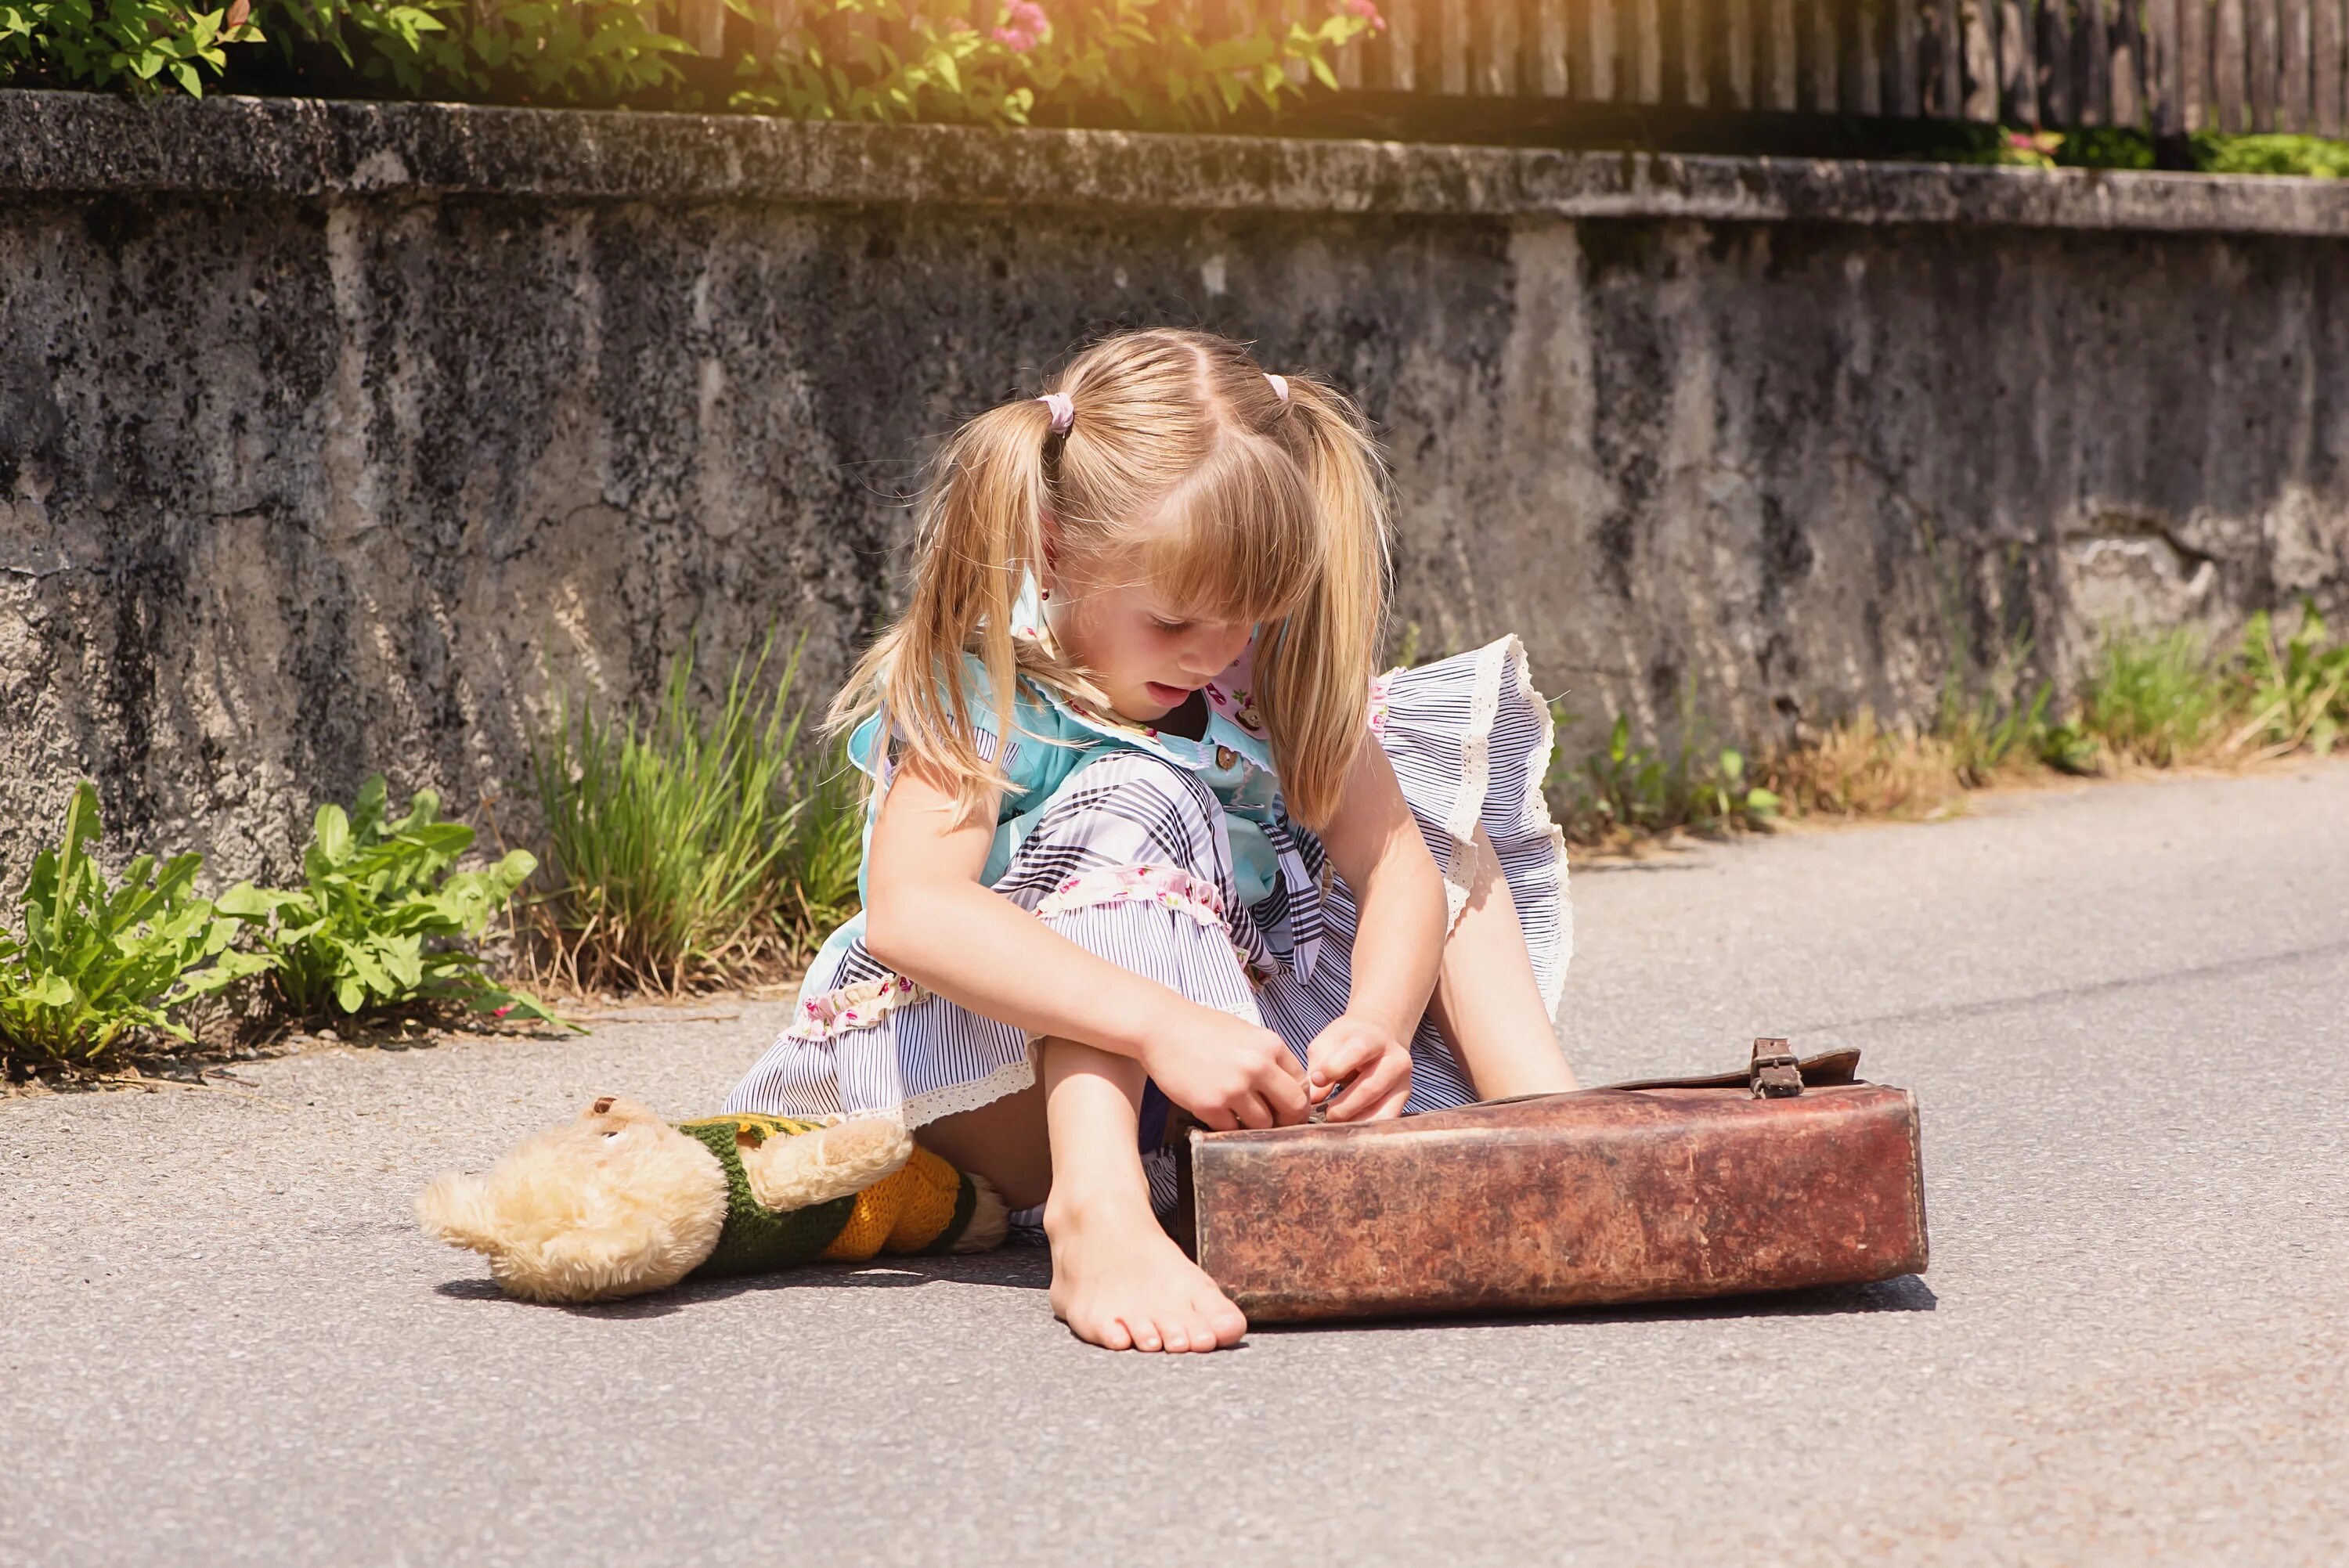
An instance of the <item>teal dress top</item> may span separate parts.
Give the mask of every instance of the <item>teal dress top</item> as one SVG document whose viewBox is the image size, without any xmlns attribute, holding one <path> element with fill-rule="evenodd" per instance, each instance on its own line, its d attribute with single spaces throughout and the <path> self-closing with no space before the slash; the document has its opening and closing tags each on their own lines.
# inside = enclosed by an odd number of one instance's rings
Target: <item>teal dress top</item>
<svg viewBox="0 0 2349 1568">
<path fill-rule="evenodd" d="M 965 654 L 963 695 L 980 755 L 996 765 L 1008 783 L 999 803 L 996 831 L 980 881 L 991 886 L 1006 873 L 1017 851 L 1061 789 L 1090 761 L 1116 748 L 1146 751 L 1195 775 L 1221 802 L 1237 889 L 1243 903 L 1255 906 L 1285 886 L 1288 910 L 1301 910 L 1319 895 L 1288 822 L 1270 743 L 1253 694 L 1253 638 L 1237 660 L 1203 689 L 1208 717 L 1201 738 L 1195 740 L 1096 708 L 1030 676 L 1018 676 L 1009 738 L 999 734 L 988 674 L 977 655 Z M 867 803 L 859 879 L 859 902 L 866 902 L 872 830 L 895 769 L 883 740 L 887 715 L 876 712 L 855 728 L 848 743 L 849 760 L 874 781 Z M 1318 922 L 1304 922 L 1290 961 L 1300 976 L 1310 972 L 1318 948 Z M 1044 636 L 1032 583 L 1015 612 L 1014 636 Z M 862 936 L 865 923 L 862 911 L 827 940 L 813 965 Z"/>
</svg>

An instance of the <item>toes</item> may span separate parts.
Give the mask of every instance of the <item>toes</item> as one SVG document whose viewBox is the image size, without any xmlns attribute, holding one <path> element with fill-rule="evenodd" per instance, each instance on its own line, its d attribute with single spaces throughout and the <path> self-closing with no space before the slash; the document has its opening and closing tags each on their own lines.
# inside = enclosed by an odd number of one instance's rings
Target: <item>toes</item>
<svg viewBox="0 0 2349 1568">
<path fill-rule="evenodd" d="M 1158 1352 L 1164 1346 L 1155 1324 L 1143 1317 L 1134 1321 L 1119 1320 L 1121 1326 L 1128 1332 L 1132 1347 L 1147 1352 Z"/>
</svg>

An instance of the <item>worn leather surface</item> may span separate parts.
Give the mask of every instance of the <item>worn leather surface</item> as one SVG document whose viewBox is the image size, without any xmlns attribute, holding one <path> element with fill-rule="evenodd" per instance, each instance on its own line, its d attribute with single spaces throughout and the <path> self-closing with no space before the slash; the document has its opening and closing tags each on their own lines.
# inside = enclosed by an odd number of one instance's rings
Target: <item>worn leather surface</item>
<svg viewBox="0 0 2349 1568">
<path fill-rule="evenodd" d="M 1739 1076 L 1737 1086 L 1597 1089 L 1479 1105 L 1374 1124 L 1189 1134 L 1190 1242 L 1201 1264 L 1255 1322 L 1496 1311 L 1714 1295 L 1873 1281 L 1924 1271 L 1927 1256 L 1917 1113 L 1909 1091 L 1861 1082 L 1826 1083 L 1787 1099 L 1754 1099 Z"/>
</svg>

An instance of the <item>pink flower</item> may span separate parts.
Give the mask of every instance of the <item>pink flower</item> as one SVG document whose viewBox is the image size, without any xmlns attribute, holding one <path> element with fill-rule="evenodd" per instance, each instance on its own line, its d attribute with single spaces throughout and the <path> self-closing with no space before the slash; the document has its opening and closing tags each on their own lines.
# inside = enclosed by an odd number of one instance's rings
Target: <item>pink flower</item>
<svg viewBox="0 0 2349 1568">
<path fill-rule="evenodd" d="M 1050 24 L 1042 7 L 1032 0 L 1008 0 L 1004 12 L 1003 24 L 991 30 L 989 36 L 1016 54 L 1027 54 L 1040 42 Z"/>
<path fill-rule="evenodd" d="M 1374 0 L 1340 0 L 1339 10 L 1367 22 L 1372 31 L 1385 31 L 1387 25 Z"/>
<path fill-rule="evenodd" d="M 496 1007 L 492 1013 L 492 1017 L 501 1019 L 512 1011 L 515 1005 L 511 1003 Z"/>
</svg>

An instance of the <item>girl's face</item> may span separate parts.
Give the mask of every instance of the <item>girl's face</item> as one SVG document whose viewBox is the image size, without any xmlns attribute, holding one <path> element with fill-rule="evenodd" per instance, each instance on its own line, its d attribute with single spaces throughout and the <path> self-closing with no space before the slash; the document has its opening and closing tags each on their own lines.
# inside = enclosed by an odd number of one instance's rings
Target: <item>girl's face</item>
<svg viewBox="0 0 2349 1568">
<path fill-rule="evenodd" d="M 1253 629 L 1252 623 L 1204 620 L 1170 607 L 1143 585 L 1092 580 L 1066 572 L 1057 572 L 1043 606 L 1054 638 L 1066 656 L 1091 671 L 1119 717 L 1148 725 L 1163 717 L 1231 665 L 1245 648 Z"/>
</svg>

